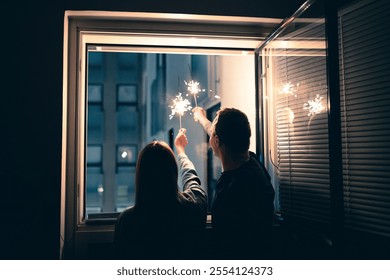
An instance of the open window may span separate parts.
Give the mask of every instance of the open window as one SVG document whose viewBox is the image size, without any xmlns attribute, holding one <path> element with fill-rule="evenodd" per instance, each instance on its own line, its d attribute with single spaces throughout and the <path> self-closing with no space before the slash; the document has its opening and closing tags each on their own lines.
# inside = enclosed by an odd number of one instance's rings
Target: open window
<svg viewBox="0 0 390 280">
<path fill-rule="evenodd" d="M 212 195 L 212 184 L 221 169 L 208 147 L 207 137 L 200 125 L 194 122 L 190 109 L 181 117 L 174 114 L 171 107 L 175 98 L 188 99 L 190 107 L 199 105 L 205 108 L 210 118 L 214 116 L 217 109 L 222 106 L 239 108 L 247 114 L 253 131 L 250 150 L 256 151 L 258 139 L 258 116 L 256 112 L 256 87 L 254 50 L 279 23 L 280 19 L 209 16 L 85 11 L 81 12 L 67 12 L 65 16 L 64 59 L 64 96 L 62 204 L 61 234 L 65 239 L 62 245 L 64 257 L 90 258 L 89 253 L 113 241 L 113 225 L 119 212 L 134 203 L 134 184 L 136 160 L 138 153 L 147 142 L 157 139 L 171 144 L 180 127 L 185 127 L 191 144 L 186 151 L 194 163 L 203 182 L 211 183 L 208 192 Z M 198 83 L 198 92 L 195 96 L 187 90 L 191 82 Z"/>
<path fill-rule="evenodd" d="M 174 137 L 181 127 L 186 128 L 188 137 L 191 143 L 185 150 L 196 167 L 200 177 L 205 182 L 211 182 L 208 177 L 217 178 L 221 169 L 218 165 L 218 161 L 209 161 L 213 156 L 209 151 L 208 142 L 202 127 L 192 119 L 191 107 L 201 106 L 207 110 L 211 119 L 215 116 L 216 110 L 222 106 L 233 106 L 243 110 L 249 115 L 253 128 L 255 123 L 255 98 L 253 56 L 244 51 L 207 50 L 204 53 L 185 48 L 178 50 L 166 47 L 155 48 L 127 45 L 118 47 L 114 45 L 99 45 L 87 43 L 87 52 L 85 73 L 87 89 L 94 89 L 94 85 L 99 84 L 104 90 L 102 100 L 98 105 L 92 101 L 96 99 L 94 92 L 86 91 L 85 129 L 81 130 L 86 134 L 80 138 L 85 140 L 79 144 L 87 147 L 84 160 L 87 164 L 84 170 L 84 187 L 79 189 L 79 222 L 93 223 L 111 217 L 115 219 L 119 212 L 134 204 L 135 191 L 134 182 L 137 156 L 142 147 L 153 140 L 162 140 L 169 143 L 170 133 Z M 175 103 L 180 100 L 187 101 L 187 106 L 184 112 L 176 112 Z M 255 149 L 256 138 L 254 133 L 252 140 L 252 151 Z M 210 187 L 209 195 L 212 199 L 211 184 L 204 184 L 206 188 Z M 98 164 L 88 164 L 99 159 Z M 213 169 L 211 173 L 206 172 Z"/>
</svg>

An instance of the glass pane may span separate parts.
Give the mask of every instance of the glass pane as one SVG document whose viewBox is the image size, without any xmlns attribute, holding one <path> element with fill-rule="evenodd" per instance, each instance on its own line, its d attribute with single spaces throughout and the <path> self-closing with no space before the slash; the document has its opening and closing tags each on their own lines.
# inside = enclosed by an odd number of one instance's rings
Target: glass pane
<svg viewBox="0 0 390 280">
<path fill-rule="evenodd" d="M 324 18 L 310 18 L 300 17 L 285 29 L 261 51 L 263 63 L 263 94 L 267 120 L 266 127 L 267 158 L 269 170 L 274 179 L 277 196 L 276 208 L 285 216 L 308 220 L 327 225 L 330 221 L 329 152 L 328 129 L 328 103 L 325 32 L 325 25 Z"/>
<path fill-rule="evenodd" d="M 135 179 L 135 167 L 119 167 L 116 177 L 116 207 L 115 211 L 120 212 L 126 208 L 134 204 L 135 198 L 135 191 L 133 183 Z"/>
<path fill-rule="evenodd" d="M 87 213 L 91 214 L 92 213 L 99 213 L 102 211 L 103 189 L 103 178 L 102 169 L 99 167 L 88 167 L 87 170 L 87 179 L 88 177 L 87 185 L 86 194 L 88 198 L 88 202 L 86 207 Z"/>
<path fill-rule="evenodd" d="M 120 52 L 88 50 L 88 76 L 87 147 L 100 147 L 100 155 L 97 151 L 88 149 L 87 156 L 85 214 L 119 212 L 128 207 L 134 205 L 136 160 L 139 152 L 148 143 L 154 140 L 162 140 L 173 146 L 173 140 L 181 126 L 186 128 L 189 141 L 186 152 L 194 164 L 205 188 L 210 188 L 209 194 L 211 202 L 213 191 L 213 185 L 221 170 L 219 159 L 215 158 L 210 150 L 207 137 L 201 125 L 194 121 L 191 110 L 195 105 L 202 106 L 207 112 L 211 120 L 219 107 L 235 107 L 245 112 L 248 116 L 253 131 L 250 150 L 255 151 L 256 142 L 255 135 L 255 100 L 253 56 L 245 53 L 222 55 L 218 54 L 212 55 L 195 55 L 188 53 L 169 53 L 162 49 L 157 53 L 142 53 L 138 48 L 136 54 L 130 46 L 128 52 L 122 47 Z M 188 107 L 181 117 L 171 106 L 180 98 L 188 101 Z"/>
</svg>

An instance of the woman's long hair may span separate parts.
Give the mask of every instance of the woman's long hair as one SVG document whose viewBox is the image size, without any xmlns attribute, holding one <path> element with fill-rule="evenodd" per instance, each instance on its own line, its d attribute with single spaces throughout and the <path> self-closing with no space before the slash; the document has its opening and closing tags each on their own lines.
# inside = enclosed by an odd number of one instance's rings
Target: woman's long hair
<svg viewBox="0 0 390 280">
<path fill-rule="evenodd" d="M 135 205 L 139 208 L 148 208 L 154 205 L 159 204 L 172 205 L 172 203 L 178 199 L 178 167 L 174 153 L 167 143 L 161 141 L 153 141 L 144 147 L 138 157 L 136 171 L 136 194 Z"/>
</svg>

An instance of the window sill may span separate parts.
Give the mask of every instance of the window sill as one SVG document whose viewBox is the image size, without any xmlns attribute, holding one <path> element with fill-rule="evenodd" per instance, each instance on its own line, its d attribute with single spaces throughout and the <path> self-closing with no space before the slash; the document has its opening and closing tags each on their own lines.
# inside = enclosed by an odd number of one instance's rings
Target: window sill
<svg viewBox="0 0 390 280">
<path fill-rule="evenodd" d="M 90 214 L 88 215 L 88 219 L 85 220 L 85 225 L 112 225 L 116 223 L 117 219 L 120 214 L 120 212 L 115 212 L 117 213 L 102 213 Z"/>
</svg>

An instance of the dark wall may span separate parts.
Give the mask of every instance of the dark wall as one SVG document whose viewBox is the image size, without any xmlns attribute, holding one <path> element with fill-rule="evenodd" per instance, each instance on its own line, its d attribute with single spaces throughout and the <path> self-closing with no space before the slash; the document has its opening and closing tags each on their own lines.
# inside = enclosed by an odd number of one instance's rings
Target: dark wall
<svg viewBox="0 0 390 280">
<path fill-rule="evenodd" d="M 1 239 L 0 259 L 59 259 L 60 204 L 62 123 L 62 87 L 63 27 L 64 11 L 69 10 L 107 10 L 181 13 L 247 16 L 285 18 L 291 14 L 305 1 L 301 0 L 270 1 L 252 0 L 245 1 L 213 0 L 192 2 L 171 0 L 108 1 L 104 0 L 70 0 L 66 1 L 14 1 L 3 11 L 2 22 L 2 41 L 3 75 L 1 107 L 0 113 L 2 130 L 1 135 L 2 146 L 1 191 L 0 198 L 1 212 Z"/>
</svg>

